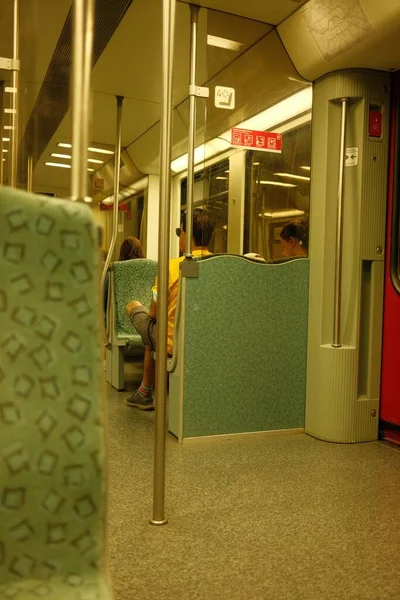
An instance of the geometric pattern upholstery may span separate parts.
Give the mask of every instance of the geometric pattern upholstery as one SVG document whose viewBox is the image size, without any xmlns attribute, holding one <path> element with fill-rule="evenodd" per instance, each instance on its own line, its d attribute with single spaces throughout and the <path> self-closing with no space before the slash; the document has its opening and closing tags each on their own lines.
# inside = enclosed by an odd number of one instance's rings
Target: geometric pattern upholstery
<svg viewBox="0 0 400 600">
<path fill-rule="evenodd" d="M 2 187 L 0 191 L 0 543 L 0 599 L 98 600 L 111 598 L 104 562 L 105 464 L 104 400 L 99 339 L 99 307 L 97 233 L 89 207 L 69 201 L 50 199 Z"/>
<path fill-rule="evenodd" d="M 127 340 L 130 347 L 135 347 L 142 348 L 143 344 L 140 337 L 137 333 L 126 314 L 125 309 L 127 303 L 133 300 L 137 300 L 149 309 L 152 297 L 151 289 L 154 285 L 157 273 L 157 262 L 149 259 L 133 259 L 131 260 L 114 262 L 112 266 L 115 309 L 115 336 L 117 340 Z"/>
<path fill-rule="evenodd" d="M 236 256 L 223 255 L 204 258 L 199 261 L 199 277 L 186 279 L 184 300 L 185 310 L 183 361 L 183 437 L 196 437 L 235 433 L 304 428 L 306 384 L 309 271 L 309 259 L 290 260 L 280 264 L 261 264 Z M 181 407 L 170 400 L 170 410 L 180 411 Z M 169 422 L 180 422 L 171 413 Z"/>
</svg>

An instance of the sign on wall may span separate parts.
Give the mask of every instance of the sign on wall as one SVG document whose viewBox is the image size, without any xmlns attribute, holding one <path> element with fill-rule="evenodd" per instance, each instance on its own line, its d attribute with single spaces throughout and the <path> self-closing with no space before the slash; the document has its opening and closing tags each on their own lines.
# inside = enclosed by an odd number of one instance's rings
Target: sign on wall
<svg viewBox="0 0 400 600">
<path fill-rule="evenodd" d="M 282 149 L 282 135 L 278 133 L 257 131 L 255 130 L 249 130 L 237 128 L 233 128 L 231 131 L 231 146 L 244 147 L 262 151 L 281 153 Z"/>
</svg>

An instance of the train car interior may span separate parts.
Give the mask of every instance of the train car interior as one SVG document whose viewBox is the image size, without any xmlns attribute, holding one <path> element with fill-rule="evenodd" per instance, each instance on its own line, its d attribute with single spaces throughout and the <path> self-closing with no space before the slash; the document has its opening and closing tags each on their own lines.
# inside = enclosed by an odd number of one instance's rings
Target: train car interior
<svg viewBox="0 0 400 600">
<path fill-rule="evenodd" d="M 400 328 L 400 0 L 0 0 L 0 600 L 162 600 L 166 599 L 273 600 L 395 600 L 400 591 L 400 382 L 397 376 Z"/>
</svg>

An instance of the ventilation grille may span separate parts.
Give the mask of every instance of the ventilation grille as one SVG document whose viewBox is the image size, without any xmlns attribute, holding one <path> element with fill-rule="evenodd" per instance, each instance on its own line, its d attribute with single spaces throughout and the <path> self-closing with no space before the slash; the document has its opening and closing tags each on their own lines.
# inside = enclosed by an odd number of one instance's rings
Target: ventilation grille
<svg viewBox="0 0 400 600">
<path fill-rule="evenodd" d="M 70 107 L 70 84 L 72 57 L 72 9 L 71 7 L 32 112 L 26 127 L 20 150 L 19 171 L 19 179 L 26 182 L 26 165 L 28 153 L 33 155 L 34 164 L 37 163 Z M 125 14 L 134 0 L 96 0 L 93 58 L 93 66 L 95 65 Z"/>
</svg>

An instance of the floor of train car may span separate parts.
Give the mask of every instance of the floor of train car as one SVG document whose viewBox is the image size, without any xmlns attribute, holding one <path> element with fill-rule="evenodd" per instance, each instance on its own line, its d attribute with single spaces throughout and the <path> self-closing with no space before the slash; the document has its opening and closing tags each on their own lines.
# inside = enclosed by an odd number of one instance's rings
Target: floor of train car
<svg viewBox="0 0 400 600">
<path fill-rule="evenodd" d="M 349 445 L 326 444 L 304 435 L 275 436 L 232 441 L 191 443 L 181 446 L 169 438 L 167 445 L 167 474 L 166 501 L 169 524 L 161 529 L 149 525 L 152 497 L 153 429 L 154 413 L 144 413 L 125 406 L 126 393 L 108 389 L 110 450 L 109 467 L 109 562 L 116 600 L 188 599 L 313 600 L 339 599 L 352 600 L 393 600 L 399 597 L 400 581 L 400 450 L 380 443 Z M 126 370 L 129 390 L 141 376 L 134 363 L 129 363 Z"/>
</svg>

